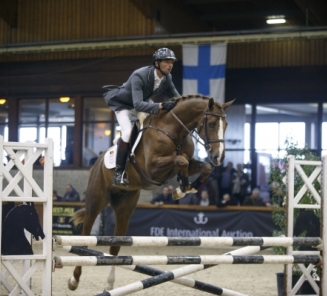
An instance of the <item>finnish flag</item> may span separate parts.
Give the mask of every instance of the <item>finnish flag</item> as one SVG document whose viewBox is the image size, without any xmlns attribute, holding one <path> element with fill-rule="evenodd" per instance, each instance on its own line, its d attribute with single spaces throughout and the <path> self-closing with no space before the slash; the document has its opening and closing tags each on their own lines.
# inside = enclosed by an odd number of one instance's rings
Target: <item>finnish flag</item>
<svg viewBox="0 0 327 296">
<path fill-rule="evenodd" d="M 183 45 L 183 95 L 192 94 L 200 94 L 214 98 L 218 102 L 224 103 L 225 99 L 225 72 L 226 66 L 227 44 L 223 43 L 218 44 L 206 45 Z"/>
</svg>

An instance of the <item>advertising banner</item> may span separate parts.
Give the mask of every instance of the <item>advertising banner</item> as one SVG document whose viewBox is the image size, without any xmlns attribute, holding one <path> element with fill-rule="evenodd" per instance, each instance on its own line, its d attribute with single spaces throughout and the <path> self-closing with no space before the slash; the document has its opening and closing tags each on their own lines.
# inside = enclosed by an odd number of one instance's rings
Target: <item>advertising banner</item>
<svg viewBox="0 0 327 296">
<path fill-rule="evenodd" d="M 196 236 L 237 237 L 272 236 L 272 231 L 278 227 L 272 221 L 271 212 L 261 211 L 214 211 L 180 210 L 159 208 L 152 209 L 137 208 L 131 218 L 129 228 L 127 235 L 132 236 L 165 236 L 192 237 Z M 103 235 L 113 235 L 115 223 L 112 210 L 111 208 L 107 208 L 104 212 L 104 220 Z"/>
<path fill-rule="evenodd" d="M 60 206 L 54 205 L 53 208 L 53 235 L 77 235 L 81 234 L 81 225 L 77 226 L 79 227 L 74 227 L 72 222 L 69 222 L 69 221 L 73 214 L 75 212 L 81 208 L 81 206 Z"/>
</svg>

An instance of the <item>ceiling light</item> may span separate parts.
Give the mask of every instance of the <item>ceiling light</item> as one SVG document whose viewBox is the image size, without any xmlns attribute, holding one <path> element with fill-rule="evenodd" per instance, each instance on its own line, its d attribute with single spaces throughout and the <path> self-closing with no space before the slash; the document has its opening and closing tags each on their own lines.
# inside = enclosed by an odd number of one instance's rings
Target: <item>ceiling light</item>
<svg viewBox="0 0 327 296">
<path fill-rule="evenodd" d="M 61 97 L 59 98 L 60 102 L 65 103 L 66 103 L 70 101 L 70 97 Z"/>
<path fill-rule="evenodd" d="M 0 98 L 0 105 L 4 105 L 6 103 L 6 99 L 4 98 Z"/>
<path fill-rule="evenodd" d="M 111 134 L 111 130 L 108 129 L 104 131 L 104 133 L 106 136 L 110 136 Z"/>
<path fill-rule="evenodd" d="M 286 22 L 285 17 L 286 16 L 281 15 L 279 16 L 269 16 L 267 20 L 266 19 L 267 24 L 281 24 Z"/>
</svg>

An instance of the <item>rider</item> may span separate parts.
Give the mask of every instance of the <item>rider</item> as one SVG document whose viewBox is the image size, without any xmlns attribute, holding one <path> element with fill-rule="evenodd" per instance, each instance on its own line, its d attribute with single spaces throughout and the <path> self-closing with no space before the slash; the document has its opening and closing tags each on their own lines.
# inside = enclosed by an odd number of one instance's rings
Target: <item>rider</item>
<svg viewBox="0 0 327 296">
<path fill-rule="evenodd" d="M 174 108 L 176 103 L 173 101 L 168 101 L 160 103 L 153 103 L 151 96 L 165 92 L 170 98 L 180 96 L 172 81 L 172 77 L 170 73 L 173 67 L 174 62 L 177 60 L 173 51 L 167 48 L 159 48 L 153 55 L 152 61 L 153 65 L 140 68 L 134 71 L 126 82 L 121 86 L 110 85 L 103 87 L 109 90 L 104 95 L 105 100 L 110 109 L 114 110 L 121 129 L 121 137 L 118 141 L 118 146 L 116 160 L 116 171 L 113 180 L 113 185 L 128 185 L 128 180 L 125 173 L 123 177 L 123 174 L 126 164 L 128 152 L 128 148 L 132 127 L 131 122 L 129 117 L 131 113 L 142 112 L 154 114 L 158 114 L 160 109 L 169 111 Z"/>
</svg>

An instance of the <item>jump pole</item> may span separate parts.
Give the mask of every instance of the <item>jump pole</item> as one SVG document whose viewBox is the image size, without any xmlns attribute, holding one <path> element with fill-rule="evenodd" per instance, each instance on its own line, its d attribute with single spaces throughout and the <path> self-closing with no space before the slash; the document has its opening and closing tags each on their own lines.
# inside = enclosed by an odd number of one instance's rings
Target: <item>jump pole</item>
<svg viewBox="0 0 327 296">
<path fill-rule="evenodd" d="M 209 264 L 215 264 L 213 265 L 222 264 L 292 264 L 301 263 L 306 264 L 310 263 L 317 264 L 323 261 L 319 255 L 268 255 L 264 256 L 258 255 L 241 256 L 225 255 L 193 255 L 191 256 L 82 256 L 78 257 L 74 256 L 62 256 L 54 257 L 55 262 L 57 265 L 68 266 L 90 266 L 125 265 L 136 265 L 140 264 L 159 265 L 199 264 L 204 265 Z"/>
<path fill-rule="evenodd" d="M 150 275 L 162 275 L 164 279 L 166 276 L 169 281 L 185 286 L 216 295 L 224 295 L 228 296 L 245 295 L 238 292 L 233 291 L 223 288 L 218 287 L 205 283 L 183 276 L 179 278 L 170 279 L 171 274 L 172 272 L 174 276 L 175 269 L 169 272 L 166 272 L 150 266 L 140 265 L 120 265 L 120 267 L 140 273 Z M 104 253 L 89 249 L 81 247 L 64 247 L 68 252 L 84 256 L 89 255 L 96 255 L 111 256 L 110 254 Z M 250 246 L 238 249 L 225 254 L 226 255 L 242 255 L 253 254 L 265 249 L 259 246 Z M 145 283 L 144 285 L 141 281 L 133 285 L 132 291 L 130 286 L 127 291 L 122 294 L 117 295 L 125 295 L 163 283 L 163 282 L 156 281 L 156 283 L 149 286 Z M 202 270 L 215 266 L 215 265 L 200 265 L 191 265 L 184 267 L 185 275 L 193 273 Z M 113 294 L 106 294 L 107 292 L 102 293 L 104 294 L 99 294 L 104 296 Z"/>
<path fill-rule="evenodd" d="M 120 237 L 112 236 L 54 236 L 55 242 L 57 247 L 68 246 L 119 246 L 142 247 L 153 247 L 186 246 L 212 247 L 227 246 L 260 246 L 269 247 L 278 246 L 282 247 L 295 246 L 319 246 L 323 241 L 318 237 L 234 237 L 157 237 L 133 236 L 118 236 Z"/>
<path fill-rule="evenodd" d="M 179 278 L 169 279 L 169 281 L 185 286 L 216 295 L 234 296 L 239 295 L 245 295 L 245 294 L 218 287 L 205 283 L 183 276 Z M 174 276 L 175 269 L 169 272 L 163 271 L 153 267 L 144 265 L 121 265 L 120 267 L 140 273 L 145 274 L 152 276 L 157 275 L 163 275 L 163 277 L 170 277 L 172 272 Z M 82 247 L 72 247 L 68 246 L 64 247 L 68 252 L 84 256 L 93 255 L 112 256 L 109 254 L 100 252 Z M 248 246 L 224 254 L 227 255 L 247 255 L 254 254 L 264 249 L 267 249 L 267 247 L 254 246 Z M 134 284 L 130 284 L 134 287 L 128 287 L 128 292 L 126 291 L 122 294 L 117 295 L 125 295 L 160 284 L 158 281 L 149 286 L 141 281 Z M 203 270 L 217 265 L 203 265 L 199 264 L 197 265 L 190 265 L 183 268 L 188 270 L 188 274 Z M 112 294 L 106 294 L 109 292 L 105 292 L 100 296 L 106 296 Z"/>
</svg>

